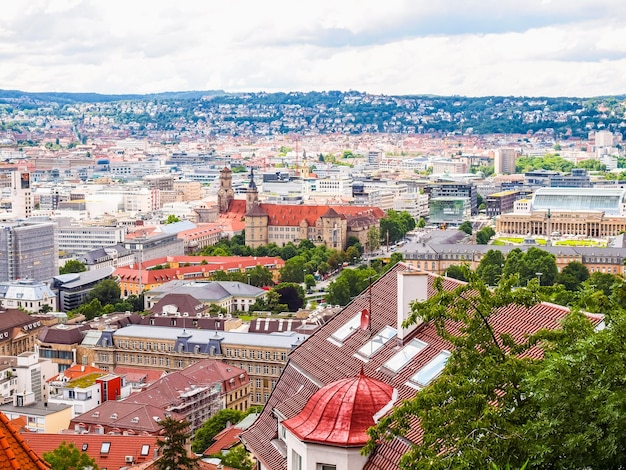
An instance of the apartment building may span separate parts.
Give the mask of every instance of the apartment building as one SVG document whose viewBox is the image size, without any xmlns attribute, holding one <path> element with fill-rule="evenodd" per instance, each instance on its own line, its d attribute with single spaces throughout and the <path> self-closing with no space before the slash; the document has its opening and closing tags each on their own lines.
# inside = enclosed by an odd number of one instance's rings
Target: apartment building
<svg viewBox="0 0 626 470">
<path fill-rule="evenodd" d="M 250 381 L 250 405 L 263 405 L 274 387 L 286 363 L 289 352 L 307 337 L 293 332 L 269 334 L 202 330 L 191 328 L 163 327 L 144 325 L 130 325 L 116 330 L 108 329 L 97 332 L 99 337 L 91 347 L 96 366 L 112 372 L 117 366 L 137 366 L 149 369 L 163 369 L 169 371 L 181 370 L 203 359 L 211 358 L 220 359 L 231 366 L 241 368 L 248 374 Z"/>
</svg>

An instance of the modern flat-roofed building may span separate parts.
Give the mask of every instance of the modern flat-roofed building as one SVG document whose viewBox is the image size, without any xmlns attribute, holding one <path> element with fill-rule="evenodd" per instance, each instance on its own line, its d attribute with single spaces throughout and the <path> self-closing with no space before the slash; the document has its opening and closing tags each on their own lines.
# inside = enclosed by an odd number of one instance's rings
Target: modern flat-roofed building
<svg viewBox="0 0 626 470">
<path fill-rule="evenodd" d="M 123 242 L 126 232 L 126 227 L 106 227 L 86 225 L 65 225 L 58 228 L 58 247 L 61 252 L 81 255 L 91 251 Z"/>
<path fill-rule="evenodd" d="M 53 282 L 53 288 L 58 294 L 58 307 L 59 311 L 66 312 L 78 308 L 87 298 L 92 289 L 101 281 L 105 279 L 111 278 L 115 270 L 112 266 L 104 268 L 92 270 L 79 273 L 72 273 L 55 276 Z"/>
<path fill-rule="evenodd" d="M 508 191 L 502 191 L 488 195 L 485 200 L 486 210 L 486 215 L 489 217 L 494 217 L 501 214 L 511 212 L 513 211 L 515 202 L 521 197 L 520 191 L 514 190 L 510 190 Z"/>
</svg>

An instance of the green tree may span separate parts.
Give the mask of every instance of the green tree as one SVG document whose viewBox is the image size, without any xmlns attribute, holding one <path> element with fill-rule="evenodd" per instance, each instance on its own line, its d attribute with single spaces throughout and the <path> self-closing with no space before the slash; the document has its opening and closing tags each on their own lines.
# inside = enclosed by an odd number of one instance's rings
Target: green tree
<svg viewBox="0 0 626 470">
<path fill-rule="evenodd" d="M 530 247 L 524 255 L 523 258 L 523 268 L 520 277 L 526 282 L 535 277 L 540 278 L 540 284 L 544 286 L 549 286 L 554 284 L 558 271 L 556 264 L 556 259 L 553 254 L 539 248 L 534 247 Z"/>
<path fill-rule="evenodd" d="M 257 287 L 262 287 L 275 285 L 274 284 L 272 272 L 264 266 L 257 265 L 252 269 L 246 272 L 250 277 L 250 284 Z"/>
<path fill-rule="evenodd" d="M 484 255 L 476 269 L 477 275 L 488 285 L 496 285 L 502 275 L 505 262 L 505 258 L 501 251 L 492 249 L 487 251 L 488 252 Z"/>
<path fill-rule="evenodd" d="M 202 426 L 197 429 L 192 444 L 192 450 L 196 453 L 203 453 L 212 443 L 214 437 L 226 427 L 228 423 L 235 424 L 239 422 L 246 415 L 241 411 L 227 408 L 218 411 L 214 415 L 204 422 Z"/>
<path fill-rule="evenodd" d="M 165 222 L 165 224 L 170 224 L 178 222 L 182 221 L 181 220 L 180 218 L 173 214 L 169 214 Z"/>
<path fill-rule="evenodd" d="M 472 223 L 469 221 L 464 221 L 464 222 L 460 224 L 458 228 L 462 231 L 469 235 L 472 235 L 473 231 Z"/>
<path fill-rule="evenodd" d="M 188 442 L 190 435 L 188 422 L 184 420 L 180 421 L 171 417 L 167 417 L 159 422 L 161 429 L 160 437 L 157 443 L 162 455 L 155 463 L 157 470 L 188 470 L 198 468 L 197 462 L 198 458 L 190 454 L 187 448 Z"/>
<path fill-rule="evenodd" d="M 89 468 L 96 470 L 99 468 L 95 460 L 86 453 L 81 451 L 72 443 L 67 444 L 64 440 L 58 447 L 51 451 L 42 453 L 43 459 L 49 464 L 50 464 L 53 470 L 79 470 Z"/>
<path fill-rule="evenodd" d="M 88 296 L 88 300 L 98 299 L 102 305 L 112 304 L 112 305 L 120 301 L 121 290 L 117 282 L 112 279 L 104 279 L 96 284 L 89 294 Z"/>
<path fill-rule="evenodd" d="M 589 271 L 585 265 L 577 261 L 572 261 L 565 266 L 561 272 L 557 274 L 556 283 L 561 284 L 569 291 L 574 291 L 579 289 L 582 282 L 583 282 L 589 278 Z"/>
<path fill-rule="evenodd" d="M 495 235 L 495 231 L 491 227 L 487 226 L 481 229 L 477 232 L 476 233 L 476 243 L 484 245 L 488 244 L 490 239 Z"/>
<path fill-rule="evenodd" d="M 566 319 L 561 330 L 553 331 L 549 342 L 546 346 L 545 359 L 541 361 L 539 371 L 529 376 L 525 385 L 533 399 L 537 412 L 524 424 L 522 434 L 527 441 L 530 468 L 575 469 L 618 469 L 626 467 L 626 429 L 623 425 L 623 411 L 626 407 L 626 392 L 623 383 L 626 372 L 626 364 L 622 359 L 626 353 L 626 318 L 623 310 L 617 310 L 604 330 L 596 331 L 586 317 L 576 311 Z"/>
<path fill-rule="evenodd" d="M 371 226 L 367 233 L 367 249 L 369 253 L 375 252 L 380 248 L 381 244 L 381 233 L 379 227 L 375 226 Z"/>
<path fill-rule="evenodd" d="M 334 305 L 339 305 L 343 306 L 348 304 L 352 298 L 349 283 L 347 278 L 341 276 L 329 284 L 327 291 L 326 299 L 329 304 Z"/>
<path fill-rule="evenodd" d="M 251 458 L 249 453 L 247 452 L 242 444 L 240 444 L 230 449 L 226 454 L 215 455 L 214 457 L 221 459 L 221 463 L 225 466 L 241 470 L 254 470 L 256 466 Z"/>
<path fill-rule="evenodd" d="M 420 217 L 420 218 L 416 226 L 418 227 L 416 228 L 425 228 L 426 226 L 426 221 L 424 217 Z"/>
<path fill-rule="evenodd" d="M 94 298 L 89 301 L 84 303 L 77 308 L 69 312 L 72 317 L 81 315 L 85 316 L 86 320 L 91 320 L 95 318 L 100 316 L 105 313 L 103 306 L 98 298 Z"/>
<path fill-rule="evenodd" d="M 434 286 L 436 293 L 426 301 L 413 303 L 411 313 L 405 324 L 413 324 L 418 320 L 432 323 L 441 337 L 452 344 L 453 350 L 441 375 L 413 397 L 404 401 L 368 431 L 371 439 L 363 451 L 364 455 L 373 449 L 377 441 L 405 435 L 418 419 L 424 436 L 414 445 L 401 458 L 399 467 L 410 469 L 460 469 L 485 468 L 492 463 L 501 466 L 508 464 L 514 467 L 521 467 L 526 459 L 524 436 L 520 435 L 519 423 L 527 421 L 530 396 L 523 394 L 522 381 L 526 373 L 536 362 L 522 354 L 535 345 L 535 338 L 522 338 L 517 341 L 509 334 L 495 332 L 492 316 L 501 309 L 514 304 L 529 308 L 540 301 L 538 283 L 535 279 L 527 288 L 514 289 L 516 278 L 502 278 L 493 291 L 470 269 L 465 267 L 468 283 L 448 291 L 443 288 L 443 278 L 436 278 Z"/>
<path fill-rule="evenodd" d="M 306 274 L 304 278 L 304 282 L 307 290 L 309 291 L 314 287 L 316 283 L 315 278 L 312 274 Z"/>
<path fill-rule="evenodd" d="M 62 274 L 76 273 L 85 272 L 87 269 L 84 263 L 74 259 L 68 261 L 59 269 L 59 273 Z"/>
<path fill-rule="evenodd" d="M 300 255 L 292 258 L 286 261 L 284 266 L 280 270 L 281 282 L 287 282 L 302 283 L 304 280 L 305 271 L 304 266 L 306 263 L 306 258 Z"/>
<path fill-rule="evenodd" d="M 301 285 L 297 283 L 279 283 L 273 290 L 279 294 L 279 302 L 282 304 L 286 304 L 290 312 L 295 312 L 304 306 L 305 293 Z"/>
<path fill-rule="evenodd" d="M 450 265 L 446 270 L 445 275 L 448 277 L 463 281 L 467 281 L 466 275 L 466 271 L 462 266 L 456 265 Z"/>
</svg>

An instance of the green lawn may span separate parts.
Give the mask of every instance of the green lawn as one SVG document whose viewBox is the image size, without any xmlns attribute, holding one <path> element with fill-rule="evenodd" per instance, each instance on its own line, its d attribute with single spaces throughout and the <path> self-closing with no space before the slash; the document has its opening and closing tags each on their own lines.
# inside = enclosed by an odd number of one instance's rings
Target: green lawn
<svg viewBox="0 0 626 470">
<path fill-rule="evenodd" d="M 555 245 L 576 246 L 589 246 L 606 247 L 608 243 L 592 240 L 561 240 L 554 243 Z"/>
</svg>

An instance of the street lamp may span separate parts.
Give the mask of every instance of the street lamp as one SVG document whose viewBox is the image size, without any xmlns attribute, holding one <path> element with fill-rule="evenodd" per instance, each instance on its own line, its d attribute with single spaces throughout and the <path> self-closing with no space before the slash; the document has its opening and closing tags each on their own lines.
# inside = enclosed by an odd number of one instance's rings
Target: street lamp
<svg viewBox="0 0 626 470">
<path fill-rule="evenodd" d="M 251 274 L 249 272 L 247 275 L 248 281 L 248 285 L 250 285 Z"/>
</svg>

